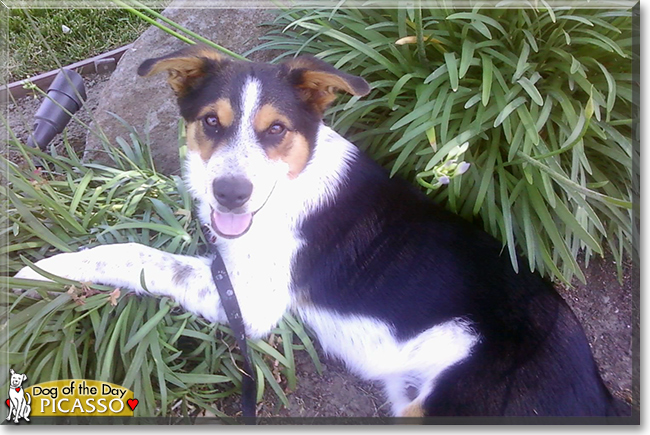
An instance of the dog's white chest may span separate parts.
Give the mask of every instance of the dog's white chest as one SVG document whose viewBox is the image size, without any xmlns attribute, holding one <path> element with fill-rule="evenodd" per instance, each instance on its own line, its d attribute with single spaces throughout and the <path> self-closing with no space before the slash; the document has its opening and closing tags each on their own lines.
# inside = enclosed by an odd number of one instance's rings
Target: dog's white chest
<svg viewBox="0 0 650 435">
<path fill-rule="evenodd" d="M 219 248 L 229 273 L 249 335 L 257 337 L 267 334 L 277 323 L 290 306 L 291 298 L 291 265 L 295 254 L 301 243 L 286 225 L 274 225 L 274 219 L 268 219 L 268 216 L 257 216 L 266 218 L 258 220 L 245 237 L 220 243 Z"/>
</svg>

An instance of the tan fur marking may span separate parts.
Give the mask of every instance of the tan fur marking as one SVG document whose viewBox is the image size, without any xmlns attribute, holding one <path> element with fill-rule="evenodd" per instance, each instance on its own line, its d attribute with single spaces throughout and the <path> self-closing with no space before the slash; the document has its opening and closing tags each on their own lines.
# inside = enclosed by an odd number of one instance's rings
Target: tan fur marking
<svg viewBox="0 0 650 435">
<path fill-rule="evenodd" d="M 284 140 L 276 147 L 271 148 L 266 152 L 270 159 L 275 160 L 281 159 L 289 165 L 289 177 L 292 179 L 298 176 L 305 167 L 309 158 L 309 145 L 307 139 L 302 135 L 296 132 L 287 131 Z"/>
<path fill-rule="evenodd" d="M 186 132 L 188 150 L 195 152 L 199 152 L 201 158 L 205 161 L 208 161 L 213 151 L 213 144 L 205 135 L 199 121 L 196 122 L 193 122 L 187 125 Z"/>
<path fill-rule="evenodd" d="M 221 98 L 215 102 L 203 108 L 199 113 L 200 118 L 208 114 L 212 113 L 216 114 L 220 124 L 224 127 L 228 127 L 232 125 L 234 118 L 234 113 L 229 99 Z"/>
<path fill-rule="evenodd" d="M 400 416 L 403 417 L 413 417 L 420 418 L 424 417 L 424 410 L 420 401 L 414 401 L 405 408 L 402 412 Z"/>
<path fill-rule="evenodd" d="M 195 45 L 178 52 L 176 57 L 161 58 L 153 64 L 145 76 L 150 76 L 158 73 L 162 71 L 168 71 L 168 77 L 167 81 L 177 96 L 183 96 L 195 80 L 199 77 L 205 74 L 206 59 L 213 60 L 219 62 L 225 58 L 219 53 L 201 45 Z"/>
<path fill-rule="evenodd" d="M 319 112 L 323 113 L 328 106 L 337 98 L 336 91 L 341 90 L 354 95 L 356 94 L 353 88 L 342 78 L 334 74 L 318 71 L 305 71 L 303 75 L 303 82 L 298 87 L 301 91 L 301 98 L 306 101 L 309 101 Z"/>
<path fill-rule="evenodd" d="M 332 93 L 338 89 L 349 93 L 353 95 L 357 94 L 347 81 L 337 75 L 325 72 L 317 71 L 306 71 L 303 75 L 304 81 L 301 87 L 316 89 Z"/>
<path fill-rule="evenodd" d="M 195 54 L 198 57 L 203 57 L 217 61 L 222 61 L 224 58 L 224 56 L 218 52 L 212 49 L 205 47 L 201 46 L 200 48 L 196 49 Z"/>
<path fill-rule="evenodd" d="M 308 58 L 301 57 L 297 57 L 290 60 L 286 63 L 290 68 L 291 69 L 298 69 L 303 68 L 313 70 L 314 68 L 314 63 L 312 59 Z"/>
<path fill-rule="evenodd" d="M 262 106 L 258 111 L 255 116 L 253 123 L 254 129 L 258 132 L 262 132 L 269 128 L 273 123 L 280 122 L 287 128 L 291 130 L 292 126 L 288 118 L 280 113 L 273 105 L 267 103 Z"/>
<path fill-rule="evenodd" d="M 190 82 L 203 74 L 204 59 L 194 57 L 178 57 L 176 58 L 165 59 L 156 63 L 147 74 L 147 76 L 153 75 L 165 70 L 169 72 L 167 81 L 177 95 L 182 95 L 187 88 Z"/>
</svg>

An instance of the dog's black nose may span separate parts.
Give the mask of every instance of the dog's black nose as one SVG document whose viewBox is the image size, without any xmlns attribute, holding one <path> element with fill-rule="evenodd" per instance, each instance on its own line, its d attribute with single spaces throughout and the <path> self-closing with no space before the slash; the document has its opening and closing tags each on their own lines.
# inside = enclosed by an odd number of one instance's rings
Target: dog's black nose
<svg viewBox="0 0 650 435">
<path fill-rule="evenodd" d="M 242 178 L 229 177 L 227 178 L 220 178 L 213 181 L 213 193 L 219 204 L 231 210 L 241 206 L 249 199 L 252 193 L 253 187 L 252 183 L 246 179 Z"/>
</svg>

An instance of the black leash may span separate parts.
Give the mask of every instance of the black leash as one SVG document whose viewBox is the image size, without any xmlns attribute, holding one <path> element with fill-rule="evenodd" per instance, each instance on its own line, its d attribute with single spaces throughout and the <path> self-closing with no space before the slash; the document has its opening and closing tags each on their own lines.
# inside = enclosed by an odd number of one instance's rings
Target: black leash
<svg viewBox="0 0 650 435">
<path fill-rule="evenodd" d="M 214 257 L 211 267 L 212 277 L 217 289 L 231 329 L 232 329 L 243 357 L 242 392 L 241 406 L 243 417 L 250 417 L 254 418 L 256 415 L 256 387 L 255 378 L 247 346 L 245 327 L 237 299 L 225 265 L 223 260 L 216 248 L 212 249 Z M 246 423 L 253 423 L 253 421 L 246 421 Z"/>
</svg>

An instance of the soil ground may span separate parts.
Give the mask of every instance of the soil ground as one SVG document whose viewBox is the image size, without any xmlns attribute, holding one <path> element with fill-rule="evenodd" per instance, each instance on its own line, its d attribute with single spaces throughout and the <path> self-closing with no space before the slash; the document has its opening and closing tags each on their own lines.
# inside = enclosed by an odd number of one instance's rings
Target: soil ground
<svg viewBox="0 0 650 435">
<path fill-rule="evenodd" d="M 639 287 L 635 288 L 631 264 L 624 264 L 623 283 L 619 283 L 616 272 L 616 266 L 609 255 L 602 259 L 596 257 L 585 270 L 587 284 L 576 283 L 572 288 L 558 288 L 582 322 L 605 382 L 613 393 L 638 409 L 638 369 L 639 365 L 638 352 L 635 358 L 632 351 L 633 331 L 639 332 L 638 308 L 633 309 L 638 302 Z M 297 391 L 287 393 L 291 406 L 287 409 L 279 406 L 271 393 L 266 394 L 266 399 L 259 407 L 259 416 L 323 417 L 379 417 L 388 415 L 389 409 L 379 385 L 363 381 L 352 375 L 338 362 L 321 355 L 325 373 L 319 375 L 307 352 L 296 352 L 298 379 Z M 28 97 L 8 105 L 6 112 L 9 126 L 17 137 L 24 141 L 31 130 L 34 115 L 41 100 Z M 84 109 L 80 110 L 79 119 L 87 125 L 91 119 L 90 114 L 96 105 L 101 91 L 109 75 L 95 75 L 85 78 L 88 99 Z M 86 138 L 86 127 L 72 121 L 68 128 L 67 137 L 75 150 L 82 153 Z M 237 400 L 223 403 L 224 409 L 232 416 L 238 408 Z M 53 141 L 58 151 L 63 152 L 61 135 Z M 0 152 L 6 153 L 5 144 L 0 144 Z M 637 371 L 633 381 L 633 365 Z M 20 157 L 9 155 L 16 161 Z"/>
</svg>

